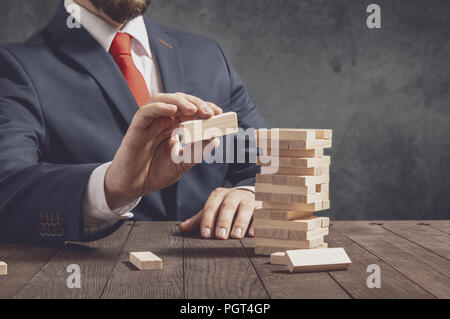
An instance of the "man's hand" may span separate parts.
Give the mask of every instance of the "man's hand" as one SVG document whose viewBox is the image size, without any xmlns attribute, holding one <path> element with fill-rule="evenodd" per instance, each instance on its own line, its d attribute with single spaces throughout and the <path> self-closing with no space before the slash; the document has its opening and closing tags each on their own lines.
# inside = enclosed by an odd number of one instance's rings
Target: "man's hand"
<svg viewBox="0 0 450 319">
<path fill-rule="evenodd" d="M 196 164 L 192 162 L 188 163 L 182 162 L 177 164 L 172 160 L 171 153 L 173 149 L 177 150 L 181 155 L 187 147 L 195 147 L 188 145 L 183 149 L 177 137 L 172 135 L 173 131 L 179 127 L 180 122 L 198 117 L 207 118 L 223 113 L 221 109 L 212 103 L 208 103 L 196 97 L 181 93 L 173 94 L 159 94 L 152 97 L 148 104 L 137 111 L 106 174 L 105 181 L 105 193 L 108 204 L 112 210 L 153 191 L 159 190 L 169 186 L 179 180 L 183 174 Z M 204 150 L 206 146 L 211 151 L 217 147 L 220 143 L 218 139 L 200 142 Z M 208 147 L 209 142 L 214 147 Z"/>
<path fill-rule="evenodd" d="M 230 238 L 239 239 L 244 237 L 247 233 L 250 237 L 254 236 L 253 226 L 251 224 L 254 210 L 258 204 L 255 200 L 255 196 L 253 192 L 245 189 L 237 189 L 217 188 L 210 195 L 202 210 L 196 215 L 182 223 L 179 227 L 181 233 L 191 233 L 200 230 L 202 238 L 215 238 L 224 240 Z"/>
</svg>

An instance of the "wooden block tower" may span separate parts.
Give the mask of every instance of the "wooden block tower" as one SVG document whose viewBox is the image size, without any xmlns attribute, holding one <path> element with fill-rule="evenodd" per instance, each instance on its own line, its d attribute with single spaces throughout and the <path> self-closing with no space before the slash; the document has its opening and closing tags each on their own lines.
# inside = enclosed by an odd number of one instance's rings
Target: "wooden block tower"
<svg viewBox="0 0 450 319">
<path fill-rule="evenodd" d="M 330 209 L 329 190 L 329 178 L 330 156 L 325 156 L 323 152 L 324 148 L 330 148 L 332 144 L 332 130 L 300 129 L 261 129 L 256 131 L 256 145 L 263 151 L 258 158 L 258 165 L 261 165 L 261 174 L 257 174 L 255 183 L 256 200 L 262 201 L 262 208 L 255 210 L 254 217 L 255 239 L 256 243 L 255 254 L 269 255 L 275 252 L 281 252 L 297 249 L 322 248 L 329 247 L 323 238 L 328 234 L 329 221 L 327 217 L 314 217 L 314 212 Z"/>
</svg>

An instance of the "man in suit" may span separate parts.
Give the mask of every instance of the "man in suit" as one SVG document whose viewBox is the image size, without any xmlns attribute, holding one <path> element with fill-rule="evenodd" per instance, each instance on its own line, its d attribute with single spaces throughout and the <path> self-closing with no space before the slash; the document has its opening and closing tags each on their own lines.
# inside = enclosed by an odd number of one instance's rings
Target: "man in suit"
<svg viewBox="0 0 450 319">
<path fill-rule="evenodd" d="M 185 220 L 179 227 L 182 232 L 200 231 L 203 238 L 240 238 L 251 232 L 251 221 L 255 202 L 252 188 L 257 167 L 252 163 L 176 164 L 171 159 L 171 150 L 176 146 L 182 151 L 179 141 L 170 136 L 182 120 L 208 117 L 233 110 L 238 114 L 239 126 L 243 128 L 262 127 L 263 123 L 251 101 L 243 84 L 217 44 L 211 40 L 162 27 L 147 20 L 142 15 L 150 5 L 151 0 L 65 0 L 48 26 L 25 43 L 0 46 L 0 237 L 13 240 L 20 239 L 35 240 L 39 239 L 85 241 L 104 237 L 119 227 L 125 220 L 134 216 L 138 220 Z M 218 138 L 202 143 L 203 149 L 219 148 Z M 234 187 L 223 188 L 227 179 Z"/>
</svg>

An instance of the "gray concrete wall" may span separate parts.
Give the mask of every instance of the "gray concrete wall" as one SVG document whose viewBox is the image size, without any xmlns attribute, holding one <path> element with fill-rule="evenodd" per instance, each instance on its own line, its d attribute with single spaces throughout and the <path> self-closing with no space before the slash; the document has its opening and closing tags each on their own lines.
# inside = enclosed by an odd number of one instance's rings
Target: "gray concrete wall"
<svg viewBox="0 0 450 319">
<path fill-rule="evenodd" d="M 331 215 L 337 219 L 435 219 L 450 218 L 450 2 L 446 0 L 379 0 L 369 1 L 347 0 L 154 0 L 149 16 L 159 23 L 212 38 L 219 42 L 247 85 L 255 103 L 270 127 L 309 127 L 334 129 L 334 145 L 332 151 Z M 49 20 L 58 4 L 59 0 L 2 0 L 0 8 L 0 43 L 24 40 Z M 374 2 L 382 7 L 382 29 L 370 31 L 366 26 L 366 6 Z"/>
</svg>

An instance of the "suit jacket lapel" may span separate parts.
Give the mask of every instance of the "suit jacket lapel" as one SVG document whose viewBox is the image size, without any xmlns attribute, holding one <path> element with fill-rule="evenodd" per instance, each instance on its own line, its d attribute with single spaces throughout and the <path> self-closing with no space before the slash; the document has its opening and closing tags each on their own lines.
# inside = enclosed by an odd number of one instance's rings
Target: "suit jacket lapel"
<svg viewBox="0 0 450 319">
<path fill-rule="evenodd" d="M 184 90 L 184 76 L 180 53 L 179 50 L 177 41 L 165 32 L 161 27 L 145 18 L 145 22 L 150 41 L 150 43 L 158 64 L 164 88 L 164 92 L 168 93 L 183 92 Z"/>
<path fill-rule="evenodd" d="M 184 92 L 184 76 L 178 44 L 176 40 L 169 35 L 157 25 L 145 19 L 146 26 L 150 41 L 151 46 L 157 61 L 163 84 L 165 93 Z M 183 188 L 183 183 L 182 180 L 165 189 L 161 190 L 161 199 L 170 219 L 175 219 L 180 220 L 179 209 L 183 204 L 181 196 L 178 196 L 178 189 Z"/>
<path fill-rule="evenodd" d="M 138 108 L 138 106 L 120 70 L 108 52 L 83 28 L 74 28 L 70 29 L 66 25 L 68 14 L 63 6 L 60 7 L 56 15 L 48 27 L 48 31 L 58 50 L 80 65 L 82 68 L 92 76 L 107 95 L 128 124 L 130 124 L 133 117 Z"/>
</svg>

